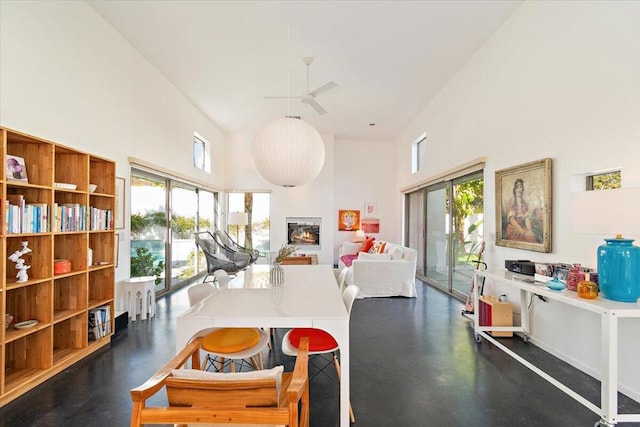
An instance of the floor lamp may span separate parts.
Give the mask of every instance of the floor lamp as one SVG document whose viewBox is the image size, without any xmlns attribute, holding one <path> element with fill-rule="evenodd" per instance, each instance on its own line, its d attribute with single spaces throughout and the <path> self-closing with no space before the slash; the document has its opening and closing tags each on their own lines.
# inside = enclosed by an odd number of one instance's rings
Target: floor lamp
<svg viewBox="0 0 640 427">
<path fill-rule="evenodd" d="M 240 244 L 239 239 L 239 234 L 240 226 L 246 226 L 248 223 L 248 214 L 245 212 L 230 212 L 228 218 L 228 225 L 233 225 L 237 226 L 236 237 L 236 242 L 238 245 Z"/>
</svg>

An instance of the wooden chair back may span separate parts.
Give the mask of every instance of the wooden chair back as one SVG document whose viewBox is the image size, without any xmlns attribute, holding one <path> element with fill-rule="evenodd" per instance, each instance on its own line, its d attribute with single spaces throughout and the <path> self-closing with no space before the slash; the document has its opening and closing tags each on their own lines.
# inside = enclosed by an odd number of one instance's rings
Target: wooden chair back
<svg viewBox="0 0 640 427">
<path fill-rule="evenodd" d="M 243 409 L 251 407 L 278 407 L 279 402 L 276 390 L 276 383 L 274 379 L 263 379 L 232 381 L 207 381 L 169 377 L 165 383 L 169 406 L 188 406 L 194 408 L 219 409 Z"/>
<path fill-rule="evenodd" d="M 147 424 L 176 424 L 180 426 L 201 423 L 210 423 L 287 425 L 291 427 L 309 427 L 308 348 L 308 338 L 303 338 L 300 345 L 293 372 L 283 372 L 279 396 L 277 392 L 275 379 L 269 378 L 234 380 L 208 380 L 173 377 L 171 371 L 182 368 L 190 359 L 192 369 L 200 369 L 200 351 L 202 336 L 194 340 L 147 381 L 130 392 L 133 403 L 131 426 L 141 426 Z M 166 389 L 169 403 L 169 407 L 155 407 L 147 406 L 147 400 L 163 389 Z"/>
<path fill-rule="evenodd" d="M 312 263 L 312 258 L 307 256 L 294 256 L 290 257 L 286 257 L 281 263 L 283 265 L 311 265 Z"/>
</svg>

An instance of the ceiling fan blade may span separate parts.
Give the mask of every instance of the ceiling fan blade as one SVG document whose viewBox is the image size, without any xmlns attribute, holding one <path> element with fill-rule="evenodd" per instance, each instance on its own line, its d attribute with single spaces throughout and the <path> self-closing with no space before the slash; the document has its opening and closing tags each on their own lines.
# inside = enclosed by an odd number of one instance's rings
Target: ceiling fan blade
<svg viewBox="0 0 640 427">
<path fill-rule="evenodd" d="M 299 99 L 302 97 L 300 96 L 264 96 L 264 99 Z"/>
<path fill-rule="evenodd" d="M 320 114 L 323 115 L 327 113 L 327 111 L 312 97 L 303 97 L 302 102 L 303 103 L 310 105 Z"/>
<path fill-rule="evenodd" d="M 324 92 L 328 90 L 338 86 L 338 84 L 333 81 L 331 81 L 321 86 L 310 92 L 308 93 L 311 95 L 315 97 L 316 96 L 320 93 Z"/>
</svg>

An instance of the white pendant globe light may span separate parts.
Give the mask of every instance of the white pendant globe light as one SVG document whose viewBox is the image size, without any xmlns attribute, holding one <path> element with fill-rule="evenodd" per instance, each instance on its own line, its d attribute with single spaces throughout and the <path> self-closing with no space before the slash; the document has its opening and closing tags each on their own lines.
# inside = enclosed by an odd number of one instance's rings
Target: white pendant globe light
<svg viewBox="0 0 640 427">
<path fill-rule="evenodd" d="M 259 130 L 254 139 L 252 146 L 252 154 L 255 166 L 261 176 L 270 183 L 286 187 L 292 187 L 306 184 L 312 181 L 320 172 L 324 164 L 325 154 L 324 144 L 320 135 L 314 127 L 299 118 L 286 117 L 272 121 Z"/>
</svg>

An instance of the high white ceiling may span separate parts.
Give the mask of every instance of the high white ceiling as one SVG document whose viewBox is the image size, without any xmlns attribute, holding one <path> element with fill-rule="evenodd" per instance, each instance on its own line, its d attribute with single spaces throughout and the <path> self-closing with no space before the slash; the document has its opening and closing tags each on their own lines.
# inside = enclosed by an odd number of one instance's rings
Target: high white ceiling
<svg viewBox="0 0 640 427">
<path fill-rule="evenodd" d="M 523 2 L 506 0 L 399 1 L 135 1 L 87 0 L 89 4 L 196 106 L 223 130 L 229 132 L 254 132 L 271 120 L 286 115 L 300 116 L 322 132 L 346 138 L 395 138 L 400 131 L 456 73 L 518 7 Z M 310 86 L 311 90 L 329 81 L 338 83 L 337 87 L 319 95 L 316 100 L 329 112 L 322 116 L 298 100 L 266 100 L 265 95 L 301 95 L 305 90 L 305 56 L 313 56 L 315 60 L 310 69 Z"/>
</svg>

